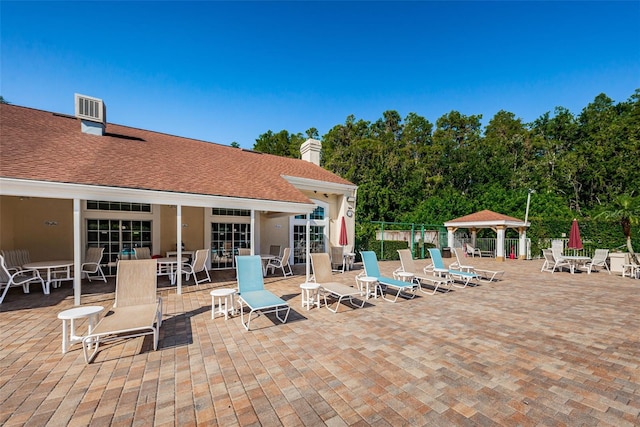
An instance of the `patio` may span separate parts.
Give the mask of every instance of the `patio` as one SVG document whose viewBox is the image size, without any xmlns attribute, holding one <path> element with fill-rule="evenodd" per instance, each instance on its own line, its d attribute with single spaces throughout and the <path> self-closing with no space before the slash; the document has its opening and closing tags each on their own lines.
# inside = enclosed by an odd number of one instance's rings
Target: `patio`
<svg viewBox="0 0 640 427">
<path fill-rule="evenodd" d="M 106 345 L 92 365 L 86 365 L 79 345 L 61 355 L 61 324 L 56 314 L 73 306 L 73 293 L 68 282 L 45 297 L 35 285 L 28 296 L 12 288 L 0 308 L 0 424 L 7 426 L 26 425 L 331 425 L 602 425 L 631 426 L 640 424 L 640 350 L 638 316 L 640 281 L 599 272 L 594 274 L 540 273 L 541 261 L 508 260 L 498 263 L 492 259 L 475 258 L 469 262 L 479 268 L 507 270 L 502 281 L 430 296 L 424 294 L 394 304 L 373 298 L 360 310 L 344 304 L 336 315 L 325 309 L 302 310 L 299 285 L 304 281 L 304 268 L 297 267 L 295 277 L 268 276 L 265 286 L 292 304 L 290 320 L 284 325 L 263 317 L 252 321 L 252 331 L 245 332 L 238 317 L 210 319 L 210 289 L 235 286 L 232 272 L 213 272 L 214 284 L 184 287 L 182 296 L 161 281 L 165 310 L 158 351 L 153 351 L 149 336 Z M 114 278 L 107 284 L 83 283 L 83 304 L 112 305 Z M 352 285 L 362 266 L 356 264 L 355 270 L 334 276 L 341 282 Z M 390 275 L 400 262 L 380 262 L 381 271 Z"/>
</svg>

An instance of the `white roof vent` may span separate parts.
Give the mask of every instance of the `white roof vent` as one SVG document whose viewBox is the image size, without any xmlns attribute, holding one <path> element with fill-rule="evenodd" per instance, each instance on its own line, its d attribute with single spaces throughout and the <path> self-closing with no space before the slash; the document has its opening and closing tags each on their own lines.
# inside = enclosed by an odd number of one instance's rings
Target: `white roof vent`
<svg viewBox="0 0 640 427">
<path fill-rule="evenodd" d="M 106 124 L 106 107 L 103 101 L 100 99 L 87 96 L 75 93 L 75 116 L 81 119 L 83 132 L 98 135 L 104 135 Z"/>
<path fill-rule="evenodd" d="M 102 123 L 106 123 L 106 107 L 101 99 L 91 97 L 79 94 L 75 94 L 75 116 L 81 119 L 83 119 Z"/>
</svg>

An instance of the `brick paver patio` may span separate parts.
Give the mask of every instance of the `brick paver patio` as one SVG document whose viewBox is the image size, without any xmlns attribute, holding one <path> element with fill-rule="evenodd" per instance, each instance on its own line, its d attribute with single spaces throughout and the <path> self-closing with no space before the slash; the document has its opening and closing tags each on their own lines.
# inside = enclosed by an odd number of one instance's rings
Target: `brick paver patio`
<svg viewBox="0 0 640 427">
<path fill-rule="evenodd" d="M 244 330 L 238 317 L 210 319 L 210 289 L 235 286 L 232 273 L 214 272 L 214 283 L 187 287 L 180 297 L 164 283 L 161 292 L 166 306 L 158 351 L 153 351 L 151 337 L 130 339 L 106 345 L 92 364 L 86 365 L 79 345 L 61 355 L 61 324 L 56 314 L 74 305 L 69 283 L 45 296 L 35 286 L 27 296 L 12 288 L 0 308 L 0 425 L 73 425 L 180 426 L 197 425 L 391 425 L 604 425 L 627 426 L 640 425 L 640 281 L 600 272 L 594 274 L 540 273 L 541 261 L 505 261 L 468 258 L 469 264 L 507 271 L 501 282 L 459 289 L 446 294 L 426 295 L 393 303 L 371 298 L 362 310 L 343 304 L 336 315 L 324 308 L 307 310 L 301 307 L 299 284 L 304 281 L 304 269 L 297 269 L 294 278 L 268 277 L 266 287 L 291 303 L 291 315 L 287 324 L 274 323 L 270 317 L 254 319 L 250 333 Z M 114 279 L 107 284 L 83 284 L 83 304 L 112 306 Z M 359 266 L 355 271 L 335 275 L 341 282 L 353 285 Z M 381 262 L 381 269 L 390 275 L 399 262 Z"/>
</svg>

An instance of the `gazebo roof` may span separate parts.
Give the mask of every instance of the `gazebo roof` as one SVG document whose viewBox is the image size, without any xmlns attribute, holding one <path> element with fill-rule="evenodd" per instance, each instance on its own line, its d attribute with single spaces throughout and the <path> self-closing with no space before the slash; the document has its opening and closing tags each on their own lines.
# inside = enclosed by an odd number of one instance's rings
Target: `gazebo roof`
<svg viewBox="0 0 640 427">
<path fill-rule="evenodd" d="M 523 220 L 488 210 L 483 210 L 465 216 L 454 219 L 444 223 L 444 227 L 471 228 L 489 228 L 500 225 L 511 227 L 528 227 L 530 223 L 525 224 Z"/>
</svg>

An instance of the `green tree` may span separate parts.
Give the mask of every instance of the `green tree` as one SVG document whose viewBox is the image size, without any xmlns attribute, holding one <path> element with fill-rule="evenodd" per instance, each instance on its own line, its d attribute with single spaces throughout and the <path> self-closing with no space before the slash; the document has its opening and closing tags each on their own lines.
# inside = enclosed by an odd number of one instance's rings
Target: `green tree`
<svg viewBox="0 0 640 427">
<path fill-rule="evenodd" d="M 238 142 L 234 141 L 232 142 L 231 142 L 230 146 L 236 148 L 240 148 L 240 144 Z"/>
<path fill-rule="evenodd" d="M 285 157 L 300 158 L 300 147 L 305 140 L 301 133 L 291 134 L 286 130 L 283 130 L 275 134 L 270 130 L 265 133 L 260 135 L 256 141 L 253 148 L 256 151 Z"/>
<path fill-rule="evenodd" d="M 636 264 L 640 264 L 632 246 L 631 239 L 631 226 L 637 226 L 640 222 L 640 198 L 628 195 L 622 195 L 614 199 L 611 209 L 604 210 L 594 217 L 618 221 L 622 228 L 623 233 L 626 239 L 626 245 L 628 250 Z"/>
</svg>

